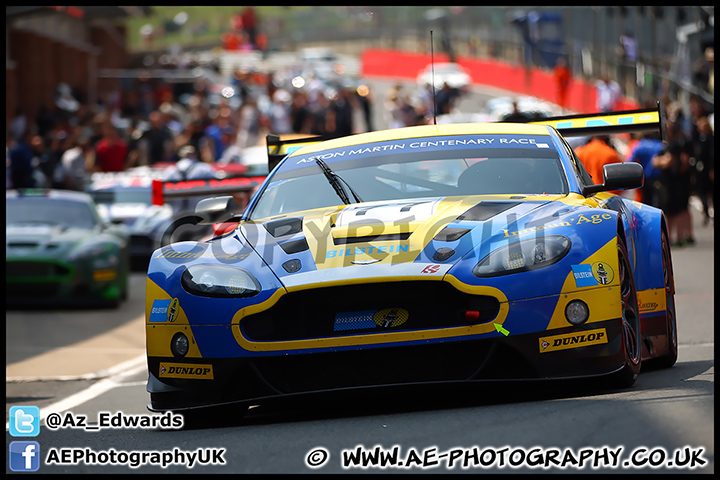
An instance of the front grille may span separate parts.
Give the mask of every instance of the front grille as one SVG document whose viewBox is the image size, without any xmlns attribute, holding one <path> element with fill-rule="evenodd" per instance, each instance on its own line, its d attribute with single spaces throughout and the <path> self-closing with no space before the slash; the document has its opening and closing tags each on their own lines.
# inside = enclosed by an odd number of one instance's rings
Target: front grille
<svg viewBox="0 0 720 480">
<path fill-rule="evenodd" d="M 277 341 L 296 340 L 392 331 L 435 329 L 486 323 L 496 318 L 499 310 L 499 301 L 494 297 L 461 293 L 447 282 L 435 281 L 408 281 L 371 284 L 366 284 L 320 288 L 289 293 L 285 295 L 270 309 L 241 319 L 240 325 L 246 337 L 252 341 Z M 382 317 L 391 327 L 378 326 L 378 314 Z M 397 321 L 399 314 L 404 322 Z M 476 313 L 467 315 L 468 311 Z"/>
<path fill-rule="evenodd" d="M 11 277 L 39 277 L 62 276 L 70 275 L 71 271 L 67 266 L 52 262 L 39 262 L 17 261 L 6 262 L 6 276 Z"/>
</svg>

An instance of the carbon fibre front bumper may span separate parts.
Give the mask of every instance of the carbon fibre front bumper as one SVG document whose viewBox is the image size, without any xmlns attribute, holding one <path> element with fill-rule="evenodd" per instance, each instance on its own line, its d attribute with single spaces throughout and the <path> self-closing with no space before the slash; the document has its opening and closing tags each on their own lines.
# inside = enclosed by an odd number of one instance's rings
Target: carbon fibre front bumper
<svg viewBox="0 0 720 480">
<path fill-rule="evenodd" d="M 528 334 L 421 344 L 365 347 L 349 350 L 289 354 L 285 353 L 241 358 L 208 358 L 182 359 L 170 357 L 148 357 L 149 377 L 147 389 L 151 396 L 149 410 L 154 411 L 179 410 L 241 402 L 251 402 L 280 396 L 333 390 L 430 383 L 511 380 L 542 380 L 593 377 L 610 374 L 622 368 L 625 361 L 620 319 L 586 325 Z"/>
</svg>

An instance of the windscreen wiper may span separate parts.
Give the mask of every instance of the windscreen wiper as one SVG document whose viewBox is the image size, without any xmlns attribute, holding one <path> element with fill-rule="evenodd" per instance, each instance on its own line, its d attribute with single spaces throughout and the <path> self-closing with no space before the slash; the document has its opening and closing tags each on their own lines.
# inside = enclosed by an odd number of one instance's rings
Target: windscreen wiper
<svg viewBox="0 0 720 480">
<path fill-rule="evenodd" d="M 359 196 L 345 180 L 330 169 L 324 161 L 316 157 L 315 161 L 321 169 L 328 180 L 328 181 L 342 201 L 347 205 L 351 203 L 346 191 L 341 184 L 345 184 L 353 196 L 356 203 L 362 203 L 362 200 Z"/>
</svg>

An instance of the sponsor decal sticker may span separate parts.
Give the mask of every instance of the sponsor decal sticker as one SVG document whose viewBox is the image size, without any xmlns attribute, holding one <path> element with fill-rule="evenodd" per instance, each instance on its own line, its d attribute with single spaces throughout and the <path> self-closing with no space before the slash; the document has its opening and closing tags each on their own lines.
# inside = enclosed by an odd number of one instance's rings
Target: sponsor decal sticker
<svg viewBox="0 0 720 480">
<path fill-rule="evenodd" d="M 592 267 L 593 266 L 585 264 L 586 265 L 573 265 L 571 266 L 577 287 L 580 288 L 582 287 L 597 286 L 598 282 L 593 274 Z"/>
<path fill-rule="evenodd" d="M 179 301 L 177 298 L 173 298 L 167 310 L 167 319 L 169 322 L 173 322 L 176 320 L 179 309 Z"/>
<path fill-rule="evenodd" d="M 376 313 L 373 318 L 376 325 L 383 328 L 390 328 L 398 326 L 406 322 L 408 318 L 409 314 L 405 309 L 398 308 L 382 309 Z"/>
<path fill-rule="evenodd" d="M 546 337 L 539 338 L 539 347 L 540 353 L 544 353 L 561 350 L 578 348 L 587 346 L 607 343 L 607 339 L 606 328 L 598 329 Z"/>
<path fill-rule="evenodd" d="M 149 322 L 164 322 L 168 321 L 168 310 L 172 301 L 173 300 L 154 300 L 152 305 L 151 310 L 149 317 Z"/>
<path fill-rule="evenodd" d="M 664 311 L 667 307 L 666 302 L 665 292 L 663 288 L 657 289 L 638 291 L 638 306 L 641 314 L 645 314 Z"/>
<path fill-rule="evenodd" d="M 165 378 L 199 379 L 213 379 L 213 369 L 211 364 L 188 364 L 166 363 L 160 363 L 159 372 L 159 376 Z"/>
<path fill-rule="evenodd" d="M 607 262 L 596 262 L 591 265 L 587 264 L 577 265 L 571 265 L 577 288 L 611 284 L 614 279 L 614 270 L 609 266 Z"/>
<path fill-rule="evenodd" d="M 614 277 L 614 271 L 609 266 L 606 262 L 596 262 L 592 264 L 592 271 L 594 277 L 600 285 L 605 285 L 609 284 L 613 281 Z"/>
<path fill-rule="evenodd" d="M 346 312 L 337 313 L 335 318 L 334 327 L 334 331 L 341 331 L 361 329 L 369 329 L 377 327 L 373 319 L 374 314 L 378 311 L 375 310 L 366 310 L 362 311 Z"/>
</svg>

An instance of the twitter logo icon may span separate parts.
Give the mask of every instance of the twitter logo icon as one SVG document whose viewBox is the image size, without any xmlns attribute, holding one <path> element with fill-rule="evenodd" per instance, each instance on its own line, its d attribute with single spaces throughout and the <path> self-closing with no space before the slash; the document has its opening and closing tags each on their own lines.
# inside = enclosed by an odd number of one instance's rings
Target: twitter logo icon
<svg viewBox="0 0 720 480">
<path fill-rule="evenodd" d="M 40 409 L 36 406 L 22 405 L 24 406 L 11 406 L 9 412 L 9 432 L 12 437 L 36 437 L 40 432 Z"/>
</svg>

